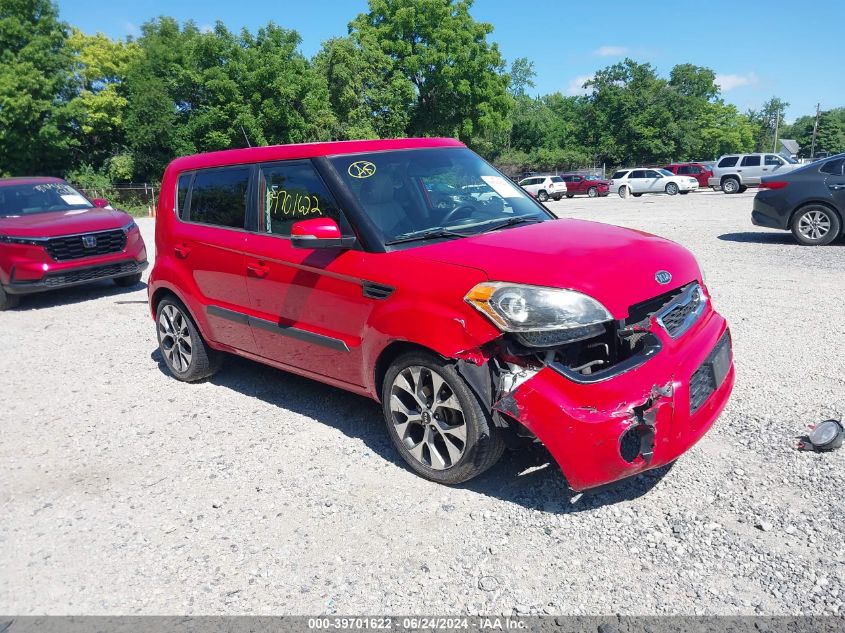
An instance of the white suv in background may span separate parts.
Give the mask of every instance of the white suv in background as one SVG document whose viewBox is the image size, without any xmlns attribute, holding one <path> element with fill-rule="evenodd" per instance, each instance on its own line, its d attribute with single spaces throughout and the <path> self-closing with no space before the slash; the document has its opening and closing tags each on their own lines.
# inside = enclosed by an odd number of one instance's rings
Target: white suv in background
<svg viewBox="0 0 845 633">
<path fill-rule="evenodd" d="M 749 186 L 759 185 L 763 177 L 791 171 L 800 165 L 795 161 L 773 153 L 752 153 L 750 154 L 741 154 L 727 155 L 720 157 L 713 169 L 713 174 L 708 180 L 709 186 L 716 190 L 720 189 L 727 194 L 743 193 Z"/>
<path fill-rule="evenodd" d="M 658 168 L 634 168 L 618 170 L 614 173 L 610 182 L 610 191 L 615 191 L 622 197 L 626 197 L 629 193 L 635 197 L 639 197 L 645 193 L 665 193 L 669 195 L 675 195 L 679 193 L 683 195 L 698 189 L 699 184 L 697 179 L 693 177 L 676 175 L 666 169 Z"/>
<path fill-rule="evenodd" d="M 532 176 L 523 179 L 518 183 L 524 190 L 542 202 L 544 202 L 551 198 L 555 200 L 559 200 L 567 193 L 567 187 L 562 177 L 558 176 Z"/>
</svg>

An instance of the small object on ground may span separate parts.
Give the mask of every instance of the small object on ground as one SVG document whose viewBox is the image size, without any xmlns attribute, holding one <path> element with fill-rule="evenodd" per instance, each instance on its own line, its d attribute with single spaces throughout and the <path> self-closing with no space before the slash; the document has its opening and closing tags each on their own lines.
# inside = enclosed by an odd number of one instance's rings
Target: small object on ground
<svg viewBox="0 0 845 633">
<path fill-rule="evenodd" d="M 815 426 L 809 434 L 809 440 L 813 448 L 818 451 L 829 451 L 841 447 L 845 438 L 845 429 L 840 421 L 832 419 L 828 419 Z"/>
</svg>

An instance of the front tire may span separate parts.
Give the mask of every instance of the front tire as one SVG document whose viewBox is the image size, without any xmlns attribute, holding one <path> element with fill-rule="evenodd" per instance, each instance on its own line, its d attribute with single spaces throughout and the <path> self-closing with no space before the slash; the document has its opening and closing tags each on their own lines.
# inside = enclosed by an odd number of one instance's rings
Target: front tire
<svg viewBox="0 0 845 633">
<path fill-rule="evenodd" d="M 548 194 L 545 190 L 541 190 L 538 194 L 538 200 L 542 202 L 546 202 L 549 198 Z"/>
<path fill-rule="evenodd" d="M 679 194 L 679 188 L 677 184 L 671 182 L 666 185 L 665 190 L 666 194 L 673 196 Z"/>
<path fill-rule="evenodd" d="M 588 197 L 593 198 L 598 197 L 598 191 L 596 187 L 590 187 L 588 190 Z"/>
<path fill-rule="evenodd" d="M 791 231 L 797 242 L 803 245 L 813 246 L 830 244 L 840 235 L 841 225 L 839 216 L 831 209 L 822 205 L 812 204 L 801 208 L 794 216 L 791 223 Z"/>
<path fill-rule="evenodd" d="M 734 194 L 739 193 L 740 188 L 740 184 L 737 178 L 730 177 L 722 180 L 722 189 L 724 193 L 729 194 Z"/>
<path fill-rule="evenodd" d="M 113 278 L 113 282 L 120 287 L 131 287 L 136 285 L 140 283 L 142 276 L 141 272 L 133 275 L 122 277 Z"/>
<path fill-rule="evenodd" d="M 4 289 L 0 286 L 0 311 L 4 311 L 13 309 L 19 306 L 20 302 L 20 297 L 17 295 L 13 295 L 6 293 Z"/>
<path fill-rule="evenodd" d="M 482 408 L 476 396 L 457 371 L 454 364 L 423 352 L 410 352 L 399 357 L 387 371 L 382 389 L 383 411 L 389 435 L 398 452 L 413 471 L 425 478 L 443 484 L 456 484 L 472 479 L 495 464 L 504 450 L 504 443 L 498 430 L 493 424 L 490 413 Z"/>
<path fill-rule="evenodd" d="M 220 365 L 220 353 L 208 347 L 198 330 L 186 307 L 175 298 L 167 297 L 160 302 L 157 308 L 157 330 L 160 353 L 172 375 L 180 381 L 193 382 L 206 378 L 216 373 Z"/>
</svg>

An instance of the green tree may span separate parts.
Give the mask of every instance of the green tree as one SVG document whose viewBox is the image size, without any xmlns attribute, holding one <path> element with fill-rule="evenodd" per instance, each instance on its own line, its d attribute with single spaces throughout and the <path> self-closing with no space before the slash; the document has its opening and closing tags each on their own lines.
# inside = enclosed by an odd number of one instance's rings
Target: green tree
<svg viewBox="0 0 845 633">
<path fill-rule="evenodd" d="M 513 61 L 509 75 L 510 82 L 509 87 L 509 91 L 512 96 L 516 98 L 526 95 L 526 89 L 535 86 L 534 79 L 536 75 L 534 68 L 534 63 L 525 57 L 520 57 Z"/>
<path fill-rule="evenodd" d="M 61 129 L 62 107 L 70 92 L 71 56 L 67 46 L 67 25 L 59 21 L 56 5 L 47 0 L 0 0 L 0 174 L 60 174 L 67 160 L 69 141 Z"/>
<path fill-rule="evenodd" d="M 74 27 L 67 43 L 73 55 L 73 83 L 76 89 L 76 94 L 67 105 L 65 115 L 67 132 L 72 142 L 76 159 L 73 163 L 89 163 L 102 168 L 109 158 L 125 150 L 124 117 L 129 102 L 125 82 L 130 64 L 141 53 L 136 43 L 113 40 L 100 33 L 89 37 Z"/>
<path fill-rule="evenodd" d="M 779 149 L 775 146 L 775 135 L 777 131 L 778 138 L 784 138 L 780 131 L 786 126 L 784 115 L 790 104 L 774 96 L 765 102 L 759 111 L 750 110 L 747 115 L 756 128 L 755 141 L 755 150 L 766 152 Z"/>
<path fill-rule="evenodd" d="M 506 140 L 508 115 L 513 101 L 507 91 L 509 79 L 497 46 L 487 40 L 493 29 L 490 24 L 477 22 L 469 15 L 472 0 L 370 0 L 368 13 L 361 14 L 350 23 L 350 35 L 356 44 L 368 53 L 395 86 L 393 94 L 411 94 L 412 98 L 402 106 L 410 113 L 407 133 L 414 135 L 439 135 L 456 136 L 480 149 L 489 151 Z"/>
<path fill-rule="evenodd" d="M 314 61 L 316 70 L 325 80 L 328 90 L 331 107 L 336 117 L 336 128 L 331 136 L 341 139 L 405 136 L 409 121 L 409 112 L 406 105 L 414 99 L 413 86 L 394 73 L 384 73 L 384 56 L 379 50 L 361 48 L 349 37 L 326 40 Z"/>
</svg>

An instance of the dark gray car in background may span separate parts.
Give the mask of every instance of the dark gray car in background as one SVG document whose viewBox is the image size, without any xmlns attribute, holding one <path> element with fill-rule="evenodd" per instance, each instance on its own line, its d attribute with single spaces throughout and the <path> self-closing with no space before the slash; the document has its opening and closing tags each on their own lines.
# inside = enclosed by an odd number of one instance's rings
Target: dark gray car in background
<svg viewBox="0 0 845 633">
<path fill-rule="evenodd" d="M 754 200 L 752 215 L 754 225 L 791 231 L 798 242 L 805 245 L 823 245 L 831 243 L 843 234 L 845 214 L 845 152 L 799 168 L 790 172 L 763 178 Z"/>
</svg>

